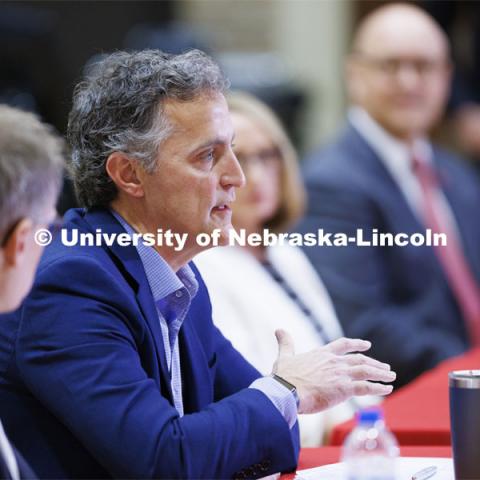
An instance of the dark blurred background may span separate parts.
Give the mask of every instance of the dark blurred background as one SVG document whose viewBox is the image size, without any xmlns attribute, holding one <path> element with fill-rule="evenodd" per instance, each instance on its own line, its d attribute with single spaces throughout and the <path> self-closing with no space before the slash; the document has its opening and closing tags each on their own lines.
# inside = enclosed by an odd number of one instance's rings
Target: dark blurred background
<svg viewBox="0 0 480 480">
<path fill-rule="evenodd" d="M 107 52 L 119 49 L 159 48 L 176 54 L 194 47 L 206 50 L 220 62 L 235 88 L 248 90 L 262 98 L 276 110 L 301 154 L 329 138 L 337 131 L 343 118 L 346 102 L 343 84 L 343 59 L 348 48 L 354 26 L 366 14 L 385 1 L 289 0 L 165 0 L 155 1 L 0 1 L 0 101 L 35 111 L 64 134 L 73 86 L 80 78 L 86 63 Z M 460 35 L 463 39 L 455 50 L 455 58 L 465 58 L 462 52 L 476 28 L 477 16 L 467 13 L 473 9 L 478 13 L 479 2 L 441 1 L 419 2 L 437 18 L 453 40 Z M 60 203 L 61 211 L 75 202 L 68 184 Z M 440 136 L 448 141 L 456 141 L 447 123 Z M 466 17 L 474 20 L 467 27 L 457 26 L 457 16 L 460 22 Z"/>
</svg>

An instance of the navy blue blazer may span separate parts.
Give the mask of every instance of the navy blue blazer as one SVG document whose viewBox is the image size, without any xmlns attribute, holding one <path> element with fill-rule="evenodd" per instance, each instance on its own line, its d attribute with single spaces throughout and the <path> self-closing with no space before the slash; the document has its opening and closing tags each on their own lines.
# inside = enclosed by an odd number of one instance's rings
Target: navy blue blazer
<svg viewBox="0 0 480 480">
<path fill-rule="evenodd" d="M 226 478 L 235 475 L 257 477 L 295 468 L 298 455 L 298 426 L 291 430 L 271 401 L 261 391 L 245 388 L 260 375 L 231 345 L 212 323 L 210 302 L 204 283 L 192 264 L 200 285 L 179 335 L 185 416 L 180 418 L 174 406 L 157 312 L 141 261 L 134 247 L 65 247 L 58 238 L 45 250 L 32 291 L 18 312 L 0 318 L 0 416 L 11 439 L 41 478 Z M 67 213 L 65 228 L 94 233 L 99 228 L 108 233 L 120 233 L 124 230 L 107 210 L 94 210 L 87 213 L 80 209 Z"/>
<path fill-rule="evenodd" d="M 445 358 L 462 353 L 468 346 L 467 334 L 458 306 L 448 285 L 443 271 L 431 247 L 362 247 L 351 245 L 342 247 L 305 247 L 305 251 L 323 280 L 332 298 L 338 317 L 347 336 L 367 338 L 373 342 L 371 354 L 380 360 L 390 363 L 398 375 L 396 385 L 402 385 Z M 320 228 L 332 233 L 343 232 L 350 236 L 355 234 L 357 228 L 364 229 L 366 239 L 375 227 L 379 232 L 400 233 L 425 232 L 425 228 L 415 216 L 399 188 L 382 162 L 353 126 L 349 125 L 333 144 L 314 153 L 306 162 L 305 175 L 308 194 L 308 210 L 297 230 L 301 232 L 315 232 Z M 437 166 L 443 190 L 455 216 L 463 243 L 466 257 L 476 277 L 480 278 L 480 223 L 477 218 L 480 204 L 480 188 L 474 173 L 450 154 L 434 147 L 434 161 Z"/>
</svg>

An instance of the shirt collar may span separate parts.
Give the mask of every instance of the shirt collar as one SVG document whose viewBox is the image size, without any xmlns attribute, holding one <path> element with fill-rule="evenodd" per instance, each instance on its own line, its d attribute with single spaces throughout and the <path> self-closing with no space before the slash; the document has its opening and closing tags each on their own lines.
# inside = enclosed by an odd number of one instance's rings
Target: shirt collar
<svg viewBox="0 0 480 480">
<path fill-rule="evenodd" d="M 401 175 L 410 169 L 410 160 L 412 152 L 409 146 L 404 142 L 397 139 L 390 134 L 377 122 L 371 117 L 367 111 L 360 107 L 354 106 L 349 109 L 348 116 L 349 121 L 368 143 L 388 169 L 396 176 Z M 424 137 L 420 137 L 413 142 L 413 151 L 421 161 L 432 161 L 433 152 L 430 142 Z"/>
<path fill-rule="evenodd" d="M 169 265 L 157 251 L 153 247 L 145 245 L 140 241 L 136 247 L 138 253 L 142 262 L 153 297 L 156 303 L 177 291 L 185 287 L 191 299 L 195 296 L 198 290 L 198 283 L 192 270 L 188 265 L 181 267 L 176 274 Z M 111 210 L 112 215 L 116 218 L 129 235 L 136 233 L 132 227 L 118 212 Z"/>
</svg>

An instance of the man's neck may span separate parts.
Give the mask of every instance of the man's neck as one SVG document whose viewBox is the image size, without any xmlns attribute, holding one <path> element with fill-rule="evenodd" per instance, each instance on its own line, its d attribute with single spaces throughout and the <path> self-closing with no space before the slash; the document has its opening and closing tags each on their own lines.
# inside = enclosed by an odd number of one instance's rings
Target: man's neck
<svg viewBox="0 0 480 480">
<path fill-rule="evenodd" d="M 377 136 L 381 135 L 390 142 L 404 145 L 405 147 L 410 148 L 417 140 L 427 141 L 427 136 L 418 132 L 411 131 L 400 134 L 398 132 L 394 132 L 388 129 L 377 120 L 367 111 L 362 106 L 353 105 L 349 110 L 348 116 L 351 122 L 363 132 L 366 128 L 370 131 L 374 131 Z"/>
<path fill-rule="evenodd" d="M 431 155 L 431 146 L 426 136 L 414 135 L 401 139 L 393 135 L 381 125 L 366 111 L 363 108 L 354 106 L 349 110 L 348 117 L 350 122 L 354 127 L 374 150 L 381 159 L 392 159 L 396 157 L 408 156 L 412 150 L 422 151 L 424 156 L 429 158 Z"/>
<path fill-rule="evenodd" d="M 161 245 L 157 243 L 157 237 L 158 231 L 161 227 L 153 224 L 143 217 L 144 210 L 139 206 L 135 206 L 130 204 L 126 205 L 122 202 L 115 199 L 109 207 L 118 214 L 130 225 L 132 229 L 141 234 L 153 234 L 155 238 L 155 243 L 153 247 L 162 257 L 175 273 L 190 261 L 194 257 L 197 252 L 190 246 L 188 240 L 183 248 L 178 248 L 178 245 L 166 245 L 163 241 Z"/>
</svg>

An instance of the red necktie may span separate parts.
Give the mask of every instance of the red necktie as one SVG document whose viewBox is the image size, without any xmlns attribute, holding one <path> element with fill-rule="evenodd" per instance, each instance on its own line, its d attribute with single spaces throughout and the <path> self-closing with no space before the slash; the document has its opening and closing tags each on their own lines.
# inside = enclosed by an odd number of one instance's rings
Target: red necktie
<svg viewBox="0 0 480 480">
<path fill-rule="evenodd" d="M 423 206 L 425 223 L 433 232 L 447 234 L 447 245 L 434 247 L 436 253 L 445 273 L 450 287 L 456 299 L 464 318 L 469 336 L 473 346 L 480 346 L 480 289 L 465 258 L 456 233 L 439 201 L 438 193 L 440 188 L 437 175 L 430 163 L 419 159 L 414 155 L 412 159 L 413 171 L 419 182 L 423 196 Z"/>
</svg>

